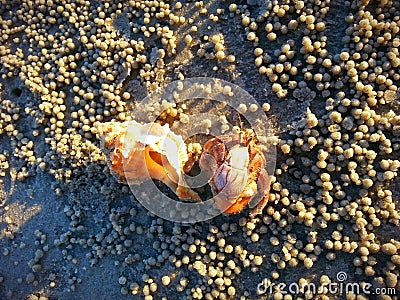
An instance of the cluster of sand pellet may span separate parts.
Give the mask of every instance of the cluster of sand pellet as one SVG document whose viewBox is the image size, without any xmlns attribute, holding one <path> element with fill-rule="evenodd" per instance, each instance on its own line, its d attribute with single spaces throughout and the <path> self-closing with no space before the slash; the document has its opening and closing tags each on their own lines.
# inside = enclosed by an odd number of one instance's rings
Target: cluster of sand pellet
<svg viewBox="0 0 400 300">
<path fill-rule="evenodd" d="M 10 181 L 23 181 L 41 173 L 52 174 L 55 178 L 51 188 L 59 195 L 65 195 L 69 203 L 54 203 L 55 210 L 61 206 L 69 223 L 53 241 L 46 237 L 46 228 L 37 227 L 33 256 L 25 259 L 31 271 L 15 276 L 0 268 L 0 287 L 8 298 L 50 299 L 60 297 L 64 291 L 80 293 L 83 268 L 97 268 L 105 258 L 113 259 L 120 278 L 111 286 L 123 295 L 152 299 L 243 299 L 269 296 L 275 299 L 332 299 L 327 290 L 316 294 L 307 291 L 294 296 L 272 288 L 272 294 L 256 295 L 258 283 L 296 282 L 300 284 L 337 282 L 336 273 L 346 272 L 352 282 L 369 283 L 386 291 L 379 299 L 391 299 L 395 290 L 399 291 L 400 237 L 399 184 L 400 118 L 399 102 L 400 66 L 400 3 L 396 1 L 334 1 L 326 0 L 214 2 L 204 1 L 187 2 L 147 1 L 22 0 L 17 2 L 4 0 L 0 5 L 0 187 Z M 111 120 L 121 122 L 134 118 L 130 110 L 143 96 L 173 80 L 199 75 L 199 70 L 208 76 L 256 79 L 266 86 L 246 86 L 256 91 L 268 87 L 268 99 L 257 99 L 267 115 L 285 115 L 288 104 L 305 108 L 301 113 L 304 117 L 286 127 L 277 124 L 279 139 L 277 165 L 272 181 L 270 200 L 262 216 L 250 220 L 247 210 L 235 216 L 220 216 L 207 222 L 186 226 L 166 221 L 146 212 L 131 195 L 128 186 L 117 183 L 110 175 L 96 135 L 99 124 Z M 13 206 L 1 202 L 0 211 L 4 209 L 3 260 L 27 245 L 20 243 Z M 191 112 L 185 106 L 165 107 L 163 114 L 155 113 L 149 119 L 175 117 L 185 124 Z M 53 251 L 61 252 L 58 263 L 70 266 L 77 272 L 55 273 L 45 259 Z M 257 112 L 258 105 L 238 107 L 239 112 Z M 201 145 L 193 143 L 187 149 L 199 155 Z M 348 294 L 346 299 L 368 299 L 368 295 Z M 210 120 L 203 120 L 204 126 L 211 127 Z M 237 133 L 240 129 L 237 125 L 230 129 Z M 222 126 L 221 133 L 231 128 Z"/>
</svg>

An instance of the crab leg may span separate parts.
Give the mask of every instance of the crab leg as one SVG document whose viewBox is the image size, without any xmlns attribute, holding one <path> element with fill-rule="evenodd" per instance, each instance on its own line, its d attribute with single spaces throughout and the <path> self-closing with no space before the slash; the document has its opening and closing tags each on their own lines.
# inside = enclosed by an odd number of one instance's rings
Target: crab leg
<svg viewBox="0 0 400 300">
<path fill-rule="evenodd" d="M 188 187 L 187 187 L 183 177 L 180 177 L 180 180 L 176 189 L 176 193 L 179 198 L 182 199 L 191 200 L 199 202 L 201 202 L 201 199 L 199 195 L 194 191 Z"/>
<path fill-rule="evenodd" d="M 252 210 L 249 217 L 253 218 L 257 215 L 262 213 L 263 210 L 267 203 L 269 198 L 270 188 L 271 181 L 267 171 L 263 168 L 261 172 L 260 172 L 257 184 L 258 189 L 262 192 L 263 195 L 261 200 L 258 203 Z"/>
<path fill-rule="evenodd" d="M 154 163 L 154 159 L 150 157 L 150 152 L 148 148 L 146 148 L 145 153 L 145 160 L 148 171 L 151 178 L 159 180 L 163 182 L 176 193 L 179 198 L 182 199 L 201 201 L 201 199 L 196 192 L 195 192 L 188 187 L 187 186 L 181 174 L 177 174 L 175 170 L 169 165 L 162 165 L 160 160 L 159 164 Z"/>
</svg>

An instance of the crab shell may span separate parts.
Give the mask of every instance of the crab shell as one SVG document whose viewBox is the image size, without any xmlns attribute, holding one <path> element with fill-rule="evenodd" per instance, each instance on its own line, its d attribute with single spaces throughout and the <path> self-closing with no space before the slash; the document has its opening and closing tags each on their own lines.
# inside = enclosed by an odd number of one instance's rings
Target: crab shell
<svg viewBox="0 0 400 300">
<path fill-rule="evenodd" d="M 253 216 L 260 213 L 268 200 L 270 180 L 265 168 L 266 162 L 265 157 L 251 133 L 245 132 L 242 134 L 224 135 L 213 138 L 206 142 L 203 148 L 203 152 L 199 161 L 200 168 L 206 171 L 210 178 L 209 183 L 213 192 L 215 201 L 218 207 L 226 213 L 231 214 L 239 212 L 256 196 L 258 190 L 262 190 L 262 199 L 252 212 Z"/>
<path fill-rule="evenodd" d="M 188 160 L 188 156 L 186 146 L 181 136 L 171 131 L 168 124 L 162 126 L 157 123 L 153 123 L 141 124 L 135 121 L 127 121 L 122 123 L 114 122 L 110 122 L 104 123 L 99 126 L 99 135 L 101 139 L 101 146 L 107 156 L 112 174 L 118 179 L 129 184 L 140 184 L 152 178 L 163 182 L 175 192 L 179 198 L 187 199 L 200 200 L 199 196 L 192 190 L 184 186 L 183 176 L 183 167 Z"/>
</svg>

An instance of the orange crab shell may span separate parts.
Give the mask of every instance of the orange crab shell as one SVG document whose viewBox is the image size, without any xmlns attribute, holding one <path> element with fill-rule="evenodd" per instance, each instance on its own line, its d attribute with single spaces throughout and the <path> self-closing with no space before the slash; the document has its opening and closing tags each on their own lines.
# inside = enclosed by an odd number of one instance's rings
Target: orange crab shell
<svg viewBox="0 0 400 300">
<path fill-rule="evenodd" d="M 227 200 L 223 199 L 219 199 L 218 197 L 215 197 L 215 201 L 218 207 L 226 213 L 229 214 L 235 214 L 240 212 L 246 207 L 247 207 L 253 196 L 249 196 L 245 197 L 239 197 L 234 203 L 229 206 L 229 203 L 227 209 Z"/>
<path fill-rule="evenodd" d="M 200 200 L 200 197 L 193 191 L 185 186 L 181 175 L 183 167 L 188 159 L 186 148 L 181 136 L 175 135 L 169 128 L 167 124 L 163 126 L 156 123 L 141 124 L 134 121 L 129 121 L 122 123 L 112 122 L 108 122 L 101 125 L 100 130 L 101 144 L 106 153 L 112 173 L 118 179 L 129 184 L 140 184 L 152 178 L 163 182 L 175 192 L 179 198 L 186 199 Z"/>
</svg>

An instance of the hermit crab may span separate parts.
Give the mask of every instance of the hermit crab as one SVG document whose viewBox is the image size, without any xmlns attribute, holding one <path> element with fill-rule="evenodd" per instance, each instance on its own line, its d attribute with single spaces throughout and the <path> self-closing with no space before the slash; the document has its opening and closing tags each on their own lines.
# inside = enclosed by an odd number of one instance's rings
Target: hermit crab
<svg viewBox="0 0 400 300">
<path fill-rule="evenodd" d="M 256 196 L 258 190 L 261 197 L 258 203 L 253 209 L 251 213 L 252 217 L 261 213 L 268 201 L 270 186 L 270 180 L 266 168 L 266 159 L 264 155 L 253 131 L 247 130 L 237 134 L 225 135 L 215 137 L 207 141 L 204 145 L 202 154 L 199 161 L 200 166 L 210 177 L 209 181 L 217 206 L 226 213 L 230 214 L 239 212 L 251 202 Z"/>
<path fill-rule="evenodd" d="M 187 149 L 182 137 L 171 131 L 168 124 L 162 125 L 155 123 L 141 124 L 135 121 L 127 121 L 122 123 L 114 122 L 108 122 L 99 126 L 99 135 L 101 139 L 101 145 L 107 155 L 112 174 L 120 180 L 129 184 L 140 184 L 150 179 L 155 179 L 163 182 L 181 199 L 201 201 L 200 196 L 186 185 L 184 173 L 189 171 L 193 164 L 193 158 L 187 153 Z M 212 138 L 205 142 L 199 161 L 200 168 L 207 174 L 216 205 L 222 211 L 229 214 L 238 213 L 253 200 L 257 200 L 256 195 L 261 196 L 251 213 L 251 217 L 260 214 L 268 201 L 270 186 L 270 179 L 266 170 L 266 160 L 254 132 L 250 130 L 244 130 L 237 134 L 223 135 Z"/>
<path fill-rule="evenodd" d="M 122 123 L 114 122 L 110 122 L 104 123 L 99 126 L 99 135 L 101 139 L 101 145 L 107 156 L 112 174 L 118 179 L 129 184 L 140 184 L 152 178 L 163 182 L 182 199 L 201 200 L 196 192 L 186 187 L 183 178 L 183 169 L 189 157 L 187 153 L 186 146 L 181 136 L 171 131 L 168 124 L 162 126 L 157 123 L 153 123 L 141 124 L 135 121 L 127 121 Z"/>
</svg>

